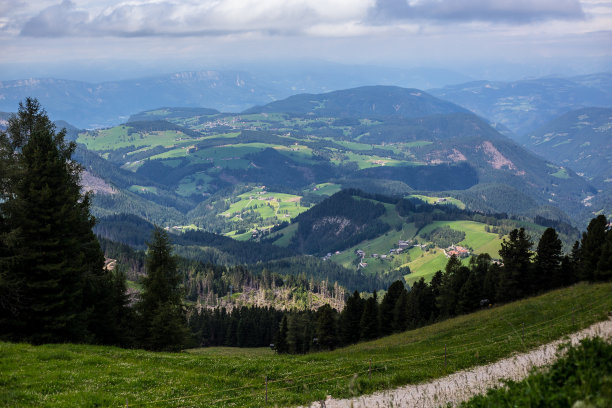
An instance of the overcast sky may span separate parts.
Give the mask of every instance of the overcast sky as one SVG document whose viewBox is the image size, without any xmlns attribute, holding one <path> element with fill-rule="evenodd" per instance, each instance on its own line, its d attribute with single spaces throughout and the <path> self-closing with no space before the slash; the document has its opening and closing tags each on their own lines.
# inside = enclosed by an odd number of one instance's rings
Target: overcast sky
<svg viewBox="0 0 612 408">
<path fill-rule="evenodd" d="M 550 70 L 586 72 L 599 70 L 612 60 L 612 0 L 263 0 L 0 0 L 0 81 L 33 76 L 75 76 L 75 70 L 107 71 L 111 75 L 137 76 L 158 70 L 182 70 L 226 66 L 248 69 L 248 61 L 287 61 L 310 58 L 341 63 L 404 66 L 432 66 L 454 68 L 491 64 L 548 65 Z"/>
</svg>

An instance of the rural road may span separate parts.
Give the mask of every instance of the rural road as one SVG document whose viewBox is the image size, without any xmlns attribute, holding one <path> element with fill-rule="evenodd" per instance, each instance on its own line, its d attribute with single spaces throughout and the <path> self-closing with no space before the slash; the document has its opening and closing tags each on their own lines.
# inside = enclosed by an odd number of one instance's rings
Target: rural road
<svg viewBox="0 0 612 408">
<path fill-rule="evenodd" d="M 605 321 L 597 323 L 583 330 L 525 353 L 520 354 L 483 366 L 476 367 L 425 383 L 404 386 L 396 389 L 379 392 L 350 399 L 337 399 L 329 398 L 325 400 L 312 403 L 309 408 L 344 408 L 407 407 L 436 408 L 450 403 L 454 405 L 470 398 L 475 395 L 484 393 L 488 389 L 500 384 L 501 379 L 521 380 L 526 377 L 532 368 L 551 364 L 555 359 L 558 346 L 567 341 L 567 337 L 575 344 L 585 337 L 598 336 L 612 340 L 612 318 Z"/>
</svg>

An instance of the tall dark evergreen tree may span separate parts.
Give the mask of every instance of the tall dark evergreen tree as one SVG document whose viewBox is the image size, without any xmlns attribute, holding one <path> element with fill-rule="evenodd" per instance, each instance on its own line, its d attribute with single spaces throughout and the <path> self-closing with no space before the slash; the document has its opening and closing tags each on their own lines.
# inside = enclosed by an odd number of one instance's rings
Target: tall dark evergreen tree
<svg viewBox="0 0 612 408">
<path fill-rule="evenodd" d="M 612 230 L 607 229 L 606 234 L 606 238 L 604 243 L 603 243 L 599 259 L 596 270 L 595 277 L 596 280 L 608 280 L 612 278 Z"/>
<path fill-rule="evenodd" d="M 507 301 L 521 298 L 529 294 L 532 280 L 531 267 L 531 248 L 533 244 L 523 228 L 512 230 L 509 235 L 509 240 L 503 240 L 499 253 L 502 258 L 503 266 L 498 283 L 496 300 Z"/>
<path fill-rule="evenodd" d="M 288 327 L 287 314 L 285 313 L 282 318 L 280 326 L 276 336 L 275 345 L 275 349 L 279 354 L 283 354 L 289 351 L 287 340 Z"/>
<path fill-rule="evenodd" d="M 329 304 L 326 304 L 317 309 L 316 332 L 319 346 L 323 349 L 332 350 L 338 345 L 337 327 L 336 316 L 337 313 L 333 310 Z"/>
<path fill-rule="evenodd" d="M 172 254 L 172 249 L 168 235 L 163 229 L 156 227 L 152 234 L 152 239 L 148 246 L 146 261 L 147 276 L 143 280 L 143 290 L 138 306 L 140 324 L 139 339 L 143 347 L 155 350 L 179 350 L 187 340 L 187 330 L 185 314 L 182 303 L 183 302 L 182 277 L 177 269 L 176 259 Z"/>
<path fill-rule="evenodd" d="M 605 215 L 600 215 L 590 221 L 587 231 L 583 233 L 582 239 L 580 243 L 580 260 L 578 264 L 578 268 L 579 278 L 585 280 L 598 280 L 598 265 L 606 239 L 607 229 L 607 221 Z"/>
<path fill-rule="evenodd" d="M 403 281 L 398 280 L 392 283 L 389 287 L 380 305 L 379 310 L 380 332 L 381 337 L 393 333 L 393 323 L 394 317 L 393 313 L 396 303 L 402 294 L 402 293 L 406 291 Z"/>
<path fill-rule="evenodd" d="M 397 300 L 393 310 L 393 318 L 391 326 L 394 332 L 398 333 L 406 330 L 408 326 L 408 317 L 407 313 L 408 301 L 408 291 L 403 291 L 400 296 Z"/>
<path fill-rule="evenodd" d="M 65 142 L 65 130 L 58 132 L 36 100 L 28 98 L 19 108 L 18 114 L 10 117 L 7 132 L 0 135 L 0 157 L 4 173 L 0 178 L 0 268 L 3 272 L 0 282 L 0 287 L 11 287 L 14 300 L 10 308 L 3 308 L 0 314 L 1 324 L 9 338 L 31 341 L 36 343 L 64 341 L 87 341 L 92 339 L 91 326 L 88 321 L 92 313 L 99 312 L 100 302 L 108 299 L 90 296 L 87 285 L 108 285 L 103 268 L 104 259 L 97 241 L 91 230 L 95 221 L 89 212 L 90 196 L 81 194 L 80 178 L 81 167 L 71 159 L 77 144 Z"/>
<path fill-rule="evenodd" d="M 346 345 L 358 342 L 360 338 L 360 322 L 364 307 L 364 301 L 360 296 L 359 292 L 355 291 L 346 301 L 345 306 L 341 313 L 339 324 L 340 336 L 342 344 Z"/>
<path fill-rule="evenodd" d="M 533 288 L 534 292 L 542 291 L 560 287 L 564 282 L 561 265 L 562 259 L 562 243 L 556 232 L 553 228 L 547 228 L 542 235 L 538 243 L 534 263 Z"/>
<path fill-rule="evenodd" d="M 377 338 L 379 335 L 379 318 L 377 296 L 376 292 L 374 290 L 372 297 L 368 298 L 365 302 L 363 313 L 360 322 L 360 338 L 363 340 L 369 340 Z"/>
</svg>

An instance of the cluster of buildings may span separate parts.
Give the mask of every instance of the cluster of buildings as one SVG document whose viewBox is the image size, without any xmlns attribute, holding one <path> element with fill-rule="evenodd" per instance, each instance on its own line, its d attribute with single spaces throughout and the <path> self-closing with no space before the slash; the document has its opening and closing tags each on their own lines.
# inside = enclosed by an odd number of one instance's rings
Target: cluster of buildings
<svg viewBox="0 0 612 408">
<path fill-rule="evenodd" d="M 449 258 L 454 255 L 459 258 L 464 258 L 469 256 L 470 255 L 470 251 L 466 248 L 462 247 L 463 246 L 452 245 L 444 250 L 445 255 Z"/>
</svg>

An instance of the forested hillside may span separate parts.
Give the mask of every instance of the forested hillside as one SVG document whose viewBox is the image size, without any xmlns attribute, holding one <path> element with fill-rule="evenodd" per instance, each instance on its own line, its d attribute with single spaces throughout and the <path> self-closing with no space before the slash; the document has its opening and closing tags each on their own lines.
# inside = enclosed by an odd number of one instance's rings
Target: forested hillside
<svg viewBox="0 0 612 408">
<path fill-rule="evenodd" d="M 318 95 L 300 95 L 238 114 L 224 114 L 204 109 L 163 108 L 140 113 L 122 126 L 78 133 L 77 142 L 104 158 L 104 163 L 85 153 L 81 155 L 90 172 L 118 189 L 116 194 L 98 195 L 94 201 L 94 212 L 100 216 L 119 212 L 132 213 L 164 226 L 197 227 L 243 240 L 264 238 L 274 227 L 295 217 L 339 189 L 349 187 L 390 195 L 405 195 L 415 190 L 442 196 L 454 195 L 473 209 L 519 215 L 537 215 L 583 223 L 598 211 L 608 211 L 604 200 L 599 200 L 597 190 L 569 169 L 542 160 L 506 138 L 484 121 L 461 108 L 417 90 L 392 87 L 364 87 Z M 514 195 L 518 200 L 496 199 Z M 147 201 L 151 203 L 149 215 L 145 210 Z M 162 207 L 170 208 L 164 215 Z"/>
<path fill-rule="evenodd" d="M 609 191 L 609 184 L 612 179 L 612 108 L 585 108 L 569 112 L 547 123 L 540 128 L 525 135 L 521 140 L 525 146 L 554 163 L 564 166 L 582 174 L 595 185 Z M 567 170 L 563 168 L 559 170 L 561 176 L 565 176 Z"/>
</svg>

